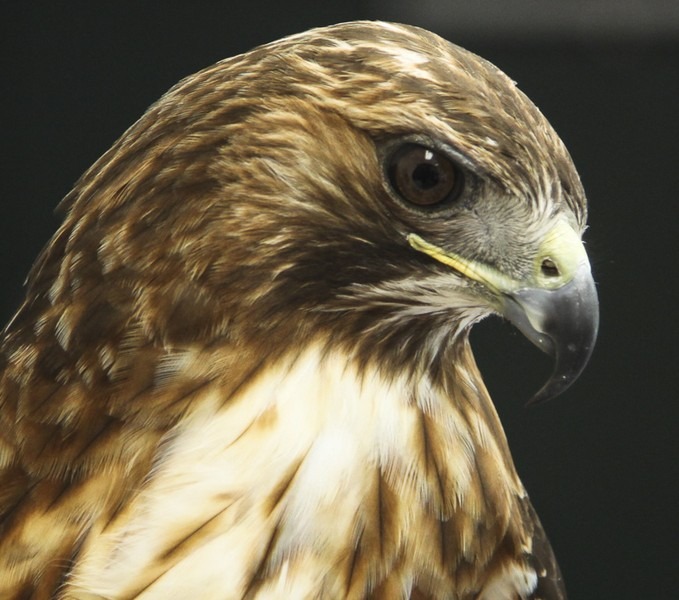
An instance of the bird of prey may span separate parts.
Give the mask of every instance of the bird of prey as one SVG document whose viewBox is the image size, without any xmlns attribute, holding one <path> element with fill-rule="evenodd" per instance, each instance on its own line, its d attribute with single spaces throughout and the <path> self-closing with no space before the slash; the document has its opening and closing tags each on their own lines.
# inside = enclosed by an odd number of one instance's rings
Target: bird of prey
<svg viewBox="0 0 679 600">
<path fill-rule="evenodd" d="M 586 198 L 570 156 L 544 117 L 502 72 L 484 60 L 419 28 L 378 22 L 355 22 L 304 32 L 223 61 L 181 81 L 157 102 L 84 174 L 63 202 L 64 220 L 28 275 L 26 298 L 2 335 L 0 366 L 0 599 L 336 598 L 497 600 L 566 598 L 551 548 L 516 472 L 500 422 L 474 361 L 468 339 L 471 326 L 492 312 L 503 315 L 555 360 L 554 372 L 535 400 L 558 395 L 580 374 L 593 348 L 598 322 L 597 296 L 581 237 L 586 221 Z"/>
</svg>

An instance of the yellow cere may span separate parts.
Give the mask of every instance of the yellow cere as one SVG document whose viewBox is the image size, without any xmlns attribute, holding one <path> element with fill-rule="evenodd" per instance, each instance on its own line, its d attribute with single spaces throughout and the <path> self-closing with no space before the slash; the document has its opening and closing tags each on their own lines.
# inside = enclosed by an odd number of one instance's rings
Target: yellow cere
<svg viewBox="0 0 679 600">
<path fill-rule="evenodd" d="M 581 266 L 588 264 L 588 258 L 583 244 L 577 232 L 564 220 L 560 220 L 546 235 L 539 249 L 536 259 L 535 270 L 537 287 L 549 289 L 557 289 L 570 281 Z M 550 259 L 558 269 L 559 273 L 557 277 L 546 275 L 541 268 L 543 261 Z"/>
</svg>

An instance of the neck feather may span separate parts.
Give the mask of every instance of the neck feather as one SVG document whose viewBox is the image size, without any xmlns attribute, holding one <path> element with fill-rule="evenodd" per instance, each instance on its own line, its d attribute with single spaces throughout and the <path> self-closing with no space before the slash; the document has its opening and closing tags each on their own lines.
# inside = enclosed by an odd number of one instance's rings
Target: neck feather
<svg viewBox="0 0 679 600">
<path fill-rule="evenodd" d="M 520 532 L 510 532 L 517 501 L 525 493 L 514 471 L 499 422 L 465 343 L 449 373 L 439 382 L 428 376 L 387 376 L 344 355 L 314 346 L 261 372 L 224 406 L 217 386 L 206 390 L 166 444 L 163 456 L 130 509 L 105 529 L 96 543 L 89 544 L 74 577 L 73 586 L 95 590 L 105 597 L 151 591 L 159 595 L 182 587 L 182 581 L 203 581 L 225 596 L 259 592 L 298 594 L 321 589 L 333 597 L 365 594 L 382 586 L 408 587 L 417 573 L 426 575 L 428 583 L 478 589 L 480 573 L 493 561 L 501 544 L 520 544 Z M 466 565 L 465 576 L 460 579 L 460 565 Z"/>
</svg>

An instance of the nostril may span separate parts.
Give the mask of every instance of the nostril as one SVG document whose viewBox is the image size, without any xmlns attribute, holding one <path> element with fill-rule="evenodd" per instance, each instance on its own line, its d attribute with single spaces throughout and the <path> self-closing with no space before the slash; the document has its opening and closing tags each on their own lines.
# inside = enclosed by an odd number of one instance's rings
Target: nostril
<svg viewBox="0 0 679 600">
<path fill-rule="evenodd" d="M 550 258 L 546 258 L 542 260 L 541 269 L 544 276 L 551 277 L 556 277 L 560 276 L 560 272 L 557 266 L 554 261 Z"/>
</svg>

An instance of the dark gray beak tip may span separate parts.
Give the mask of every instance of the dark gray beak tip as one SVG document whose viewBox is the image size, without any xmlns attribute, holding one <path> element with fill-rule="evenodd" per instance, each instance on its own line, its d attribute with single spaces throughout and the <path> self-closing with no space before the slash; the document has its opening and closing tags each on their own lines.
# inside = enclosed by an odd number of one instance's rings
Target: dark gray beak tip
<svg viewBox="0 0 679 600">
<path fill-rule="evenodd" d="M 554 357 L 555 361 L 553 372 L 543 387 L 527 402 L 526 406 L 534 406 L 560 395 L 576 381 L 589 361 L 598 335 L 599 319 L 598 299 L 595 285 L 587 264 L 565 285 L 554 290 L 534 289 L 525 289 L 517 291 L 507 298 L 504 314 L 524 335 L 544 352 Z"/>
<path fill-rule="evenodd" d="M 566 375 L 555 376 L 553 373 L 546 384 L 527 401 L 523 404 L 527 408 L 532 408 L 548 402 L 561 394 L 567 390 L 576 379 L 569 379 Z"/>
<path fill-rule="evenodd" d="M 591 339 L 579 346 L 572 343 L 557 349 L 554 368 L 549 380 L 526 402 L 525 407 L 533 407 L 544 403 L 562 394 L 577 380 L 588 363 L 594 347 L 598 330 L 598 310 L 596 322 L 590 332 Z"/>
</svg>

